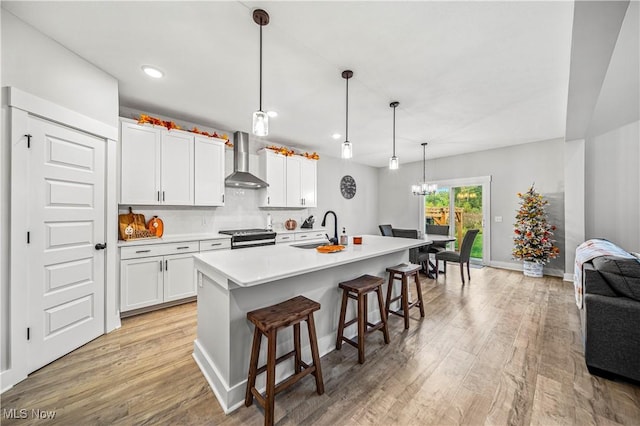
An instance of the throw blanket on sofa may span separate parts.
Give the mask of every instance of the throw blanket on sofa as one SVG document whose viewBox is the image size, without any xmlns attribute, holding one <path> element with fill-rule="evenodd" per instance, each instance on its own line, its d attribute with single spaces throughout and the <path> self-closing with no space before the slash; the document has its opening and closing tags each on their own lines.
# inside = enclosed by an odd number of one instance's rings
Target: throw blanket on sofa
<svg viewBox="0 0 640 426">
<path fill-rule="evenodd" d="M 607 240 L 601 239 L 592 239 L 584 242 L 576 249 L 574 276 L 574 285 L 576 304 L 580 310 L 583 306 L 583 264 L 597 257 L 606 256 L 615 256 L 625 258 L 633 258 L 633 256 L 629 253 Z"/>
</svg>

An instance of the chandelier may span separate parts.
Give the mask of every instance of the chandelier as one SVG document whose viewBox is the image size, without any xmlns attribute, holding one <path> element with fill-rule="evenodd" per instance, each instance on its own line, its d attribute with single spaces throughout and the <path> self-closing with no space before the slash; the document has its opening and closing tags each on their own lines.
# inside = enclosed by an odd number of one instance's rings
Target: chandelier
<svg viewBox="0 0 640 426">
<path fill-rule="evenodd" d="M 431 184 L 426 181 L 426 146 L 429 144 L 425 142 L 421 144 L 423 148 L 423 175 L 422 180 L 420 183 L 412 185 L 412 192 L 414 195 L 418 195 L 422 196 L 434 194 L 437 190 L 437 184 Z"/>
</svg>

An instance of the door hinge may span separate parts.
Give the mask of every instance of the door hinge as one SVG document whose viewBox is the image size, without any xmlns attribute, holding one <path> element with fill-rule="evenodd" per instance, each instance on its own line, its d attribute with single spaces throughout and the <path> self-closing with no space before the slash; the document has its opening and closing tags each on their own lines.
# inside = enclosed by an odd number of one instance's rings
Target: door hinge
<svg viewBox="0 0 640 426">
<path fill-rule="evenodd" d="M 30 244 L 30 233 L 28 230 L 27 235 L 27 244 Z"/>
<path fill-rule="evenodd" d="M 30 148 L 31 141 L 32 135 L 30 134 L 26 134 L 25 136 L 27 139 L 27 148 Z"/>
<path fill-rule="evenodd" d="M 27 340 L 30 340 L 30 327 L 28 327 L 27 330 Z"/>
</svg>

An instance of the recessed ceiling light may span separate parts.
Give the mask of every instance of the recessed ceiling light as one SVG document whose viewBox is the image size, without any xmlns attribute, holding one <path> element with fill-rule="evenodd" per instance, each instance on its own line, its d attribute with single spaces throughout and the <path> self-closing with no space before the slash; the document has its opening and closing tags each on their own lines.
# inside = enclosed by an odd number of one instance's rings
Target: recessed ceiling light
<svg viewBox="0 0 640 426">
<path fill-rule="evenodd" d="M 163 77 L 164 73 L 158 69 L 154 67 L 146 65 L 144 65 L 143 67 L 142 65 L 142 70 L 149 76 L 155 78 L 159 78 Z"/>
<path fill-rule="evenodd" d="M 334 133 L 332 136 L 332 138 L 336 140 L 341 138 L 341 134 L 337 133 Z"/>
<path fill-rule="evenodd" d="M 273 118 L 278 116 L 278 113 L 275 111 L 268 111 L 267 114 L 269 117 Z"/>
</svg>

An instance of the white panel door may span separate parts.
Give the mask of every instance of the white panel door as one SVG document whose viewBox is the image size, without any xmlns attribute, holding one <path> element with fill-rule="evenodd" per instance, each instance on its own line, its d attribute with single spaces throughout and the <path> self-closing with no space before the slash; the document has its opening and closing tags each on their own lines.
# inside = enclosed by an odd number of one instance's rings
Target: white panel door
<svg viewBox="0 0 640 426">
<path fill-rule="evenodd" d="M 195 205 L 204 206 L 224 206 L 225 153 L 225 146 L 223 142 L 220 142 L 207 137 L 195 137 L 195 195 L 194 199 Z"/>
<path fill-rule="evenodd" d="M 162 141 L 161 184 L 162 188 L 161 199 L 164 204 L 175 205 L 194 205 L 194 140 L 193 136 L 181 132 L 167 131 L 162 134 Z"/>
<path fill-rule="evenodd" d="M 28 363 L 29 371 L 34 371 L 104 333 L 105 251 L 95 248 L 96 244 L 105 243 L 105 140 L 35 117 L 29 116 L 28 129 L 31 138 L 29 154 L 29 190 L 25 195 L 28 205 L 28 265 L 27 280 L 29 336 Z"/>
<path fill-rule="evenodd" d="M 163 302 L 163 286 L 164 260 L 162 256 L 125 260 L 121 261 L 121 312 L 125 312 L 131 310 L 153 305 L 158 304 Z"/>
<path fill-rule="evenodd" d="M 192 254 L 185 254 L 183 255 L 177 255 L 165 256 L 164 267 L 165 267 L 164 278 L 164 301 L 167 302 L 197 295 L 196 285 L 194 263 L 194 259 Z"/>
<path fill-rule="evenodd" d="M 121 127 L 121 204 L 160 204 L 160 190 L 160 165 L 161 147 L 160 140 L 161 130 L 156 128 L 123 121 Z"/>
<path fill-rule="evenodd" d="M 317 160 L 303 158 L 301 164 L 301 193 L 304 207 L 317 207 Z"/>
<path fill-rule="evenodd" d="M 286 199 L 287 207 L 302 207 L 303 203 L 301 189 L 301 177 L 302 157 L 298 156 L 290 156 L 286 158 Z"/>
</svg>

